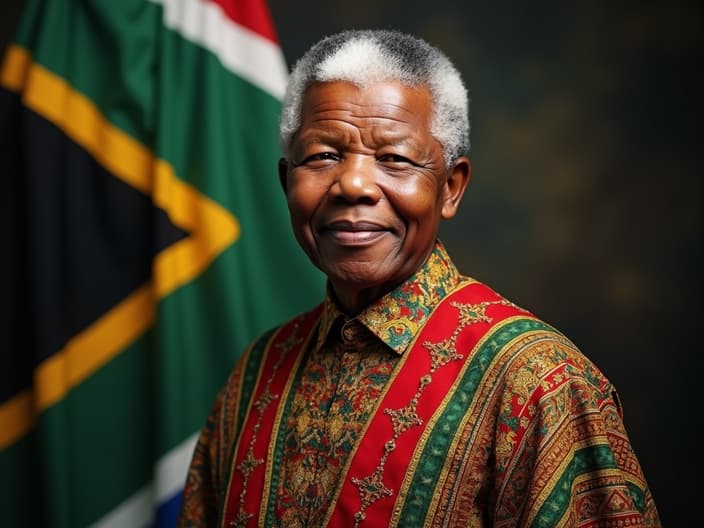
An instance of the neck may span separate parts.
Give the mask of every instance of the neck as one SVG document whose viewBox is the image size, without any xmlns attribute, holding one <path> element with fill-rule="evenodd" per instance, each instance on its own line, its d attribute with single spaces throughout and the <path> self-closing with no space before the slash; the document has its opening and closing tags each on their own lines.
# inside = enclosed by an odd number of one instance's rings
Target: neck
<svg viewBox="0 0 704 528">
<path fill-rule="evenodd" d="M 367 307 L 393 288 L 386 285 L 386 287 L 380 287 L 360 288 L 353 285 L 343 284 L 336 284 L 331 280 L 331 287 L 334 298 L 341 310 L 348 316 L 353 317 L 357 315 Z"/>
</svg>

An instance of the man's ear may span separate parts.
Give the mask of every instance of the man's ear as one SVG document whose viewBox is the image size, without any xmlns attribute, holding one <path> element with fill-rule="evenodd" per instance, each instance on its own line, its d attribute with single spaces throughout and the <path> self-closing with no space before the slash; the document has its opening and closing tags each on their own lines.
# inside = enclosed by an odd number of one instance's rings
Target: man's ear
<svg viewBox="0 0 704 528">
<path fill-rule="evenodd" d="M 453 166 L 448 170 L 448 174 L 443 191 L 444 194 L 441 214 L 443 219 L 449 219 L 455 216 L 462 198 L 471 178 L 471 162 L 469 158 L 465 156 L 461 156 L 455 160 Z"/>
<path fill-rule="evenodd" d="M 281 186 L 285 194 L 287 191 L 287 184 L 288 162 L 283 156 L 278 162 L 278 169 L 279 179 Z"/>
</svg>

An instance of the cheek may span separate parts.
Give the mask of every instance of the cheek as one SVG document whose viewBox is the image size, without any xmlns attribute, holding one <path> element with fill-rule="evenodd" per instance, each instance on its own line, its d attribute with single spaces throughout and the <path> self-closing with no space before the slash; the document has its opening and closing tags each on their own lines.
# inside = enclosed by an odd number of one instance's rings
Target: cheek
<svg viewBox="0 0 704 528">
<path fill-rule="evenodd" d="M 421 184 L 416 182 L 412 185 L 406 185 L 401 188 L 397 188 L 393 195 L 397 198 L 393 202 L 398 213 L 405 218 L 407 222 L 420 224 L 419 229 L 423 230 L 433 227 L 433 220 L 440 215 L 440 205 L 439 194 L 436 186 L 428 184 Z"/>
<path fill-rule="evenodd" d="M 312 178 L 291 177 L 288 183 L 288 188 L 287 197 L 288 205 L 293 221 L 297 223 L 299 228 L 301 223 L 305 223 L 309 221 L 321 203 L 325 196 L 325 190 Z"/>
</svg>

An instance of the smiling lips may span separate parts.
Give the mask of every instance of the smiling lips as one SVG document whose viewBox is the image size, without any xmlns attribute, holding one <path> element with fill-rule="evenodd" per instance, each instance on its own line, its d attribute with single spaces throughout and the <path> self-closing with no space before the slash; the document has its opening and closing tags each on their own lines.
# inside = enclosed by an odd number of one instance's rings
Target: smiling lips
<svg viewBox="0 0 704 528">
<path fill-rule="evenodd" d="M 376 223 L 367 221 L 358 221 L 354 222 L 346 221 L 335 221 L 323 226 L 320 234 L 329 235 L 337 244 L 349 246 L 362 245 L 373 242 L 388 232 L 388 229 Z"/>
</svg>

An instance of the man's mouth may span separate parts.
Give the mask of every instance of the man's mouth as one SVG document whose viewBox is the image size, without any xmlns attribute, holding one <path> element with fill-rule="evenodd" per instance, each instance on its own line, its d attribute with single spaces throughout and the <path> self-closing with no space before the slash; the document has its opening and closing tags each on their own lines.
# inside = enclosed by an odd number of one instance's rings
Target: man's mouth
<svg viewBox="0 0 704 528">
<path fill-rule="evenodd" d="M 383 226 L 377 223 L 368 221 L 352 221 L 341 220 L 328 223 L 321 230 L 322 234 L 330 236 L 336 242 L 342 245 L 363 245 L 372 242 L 385 235 L 389 230 Z"/>
</svg>

